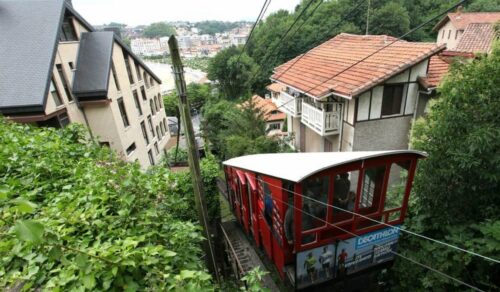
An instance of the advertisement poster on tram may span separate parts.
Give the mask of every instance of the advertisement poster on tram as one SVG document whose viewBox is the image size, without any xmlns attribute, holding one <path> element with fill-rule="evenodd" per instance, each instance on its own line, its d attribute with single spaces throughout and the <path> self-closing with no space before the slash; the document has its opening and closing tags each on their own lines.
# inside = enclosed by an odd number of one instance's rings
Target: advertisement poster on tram
<svg viewBox="0 0 500 292">
<path fill-rule="evenodd" d="M 334 278 L 335 250 L 335 244 L 330 244 L 313 249 L 298 253 L 297 258 L 296 274 L 297 280 L 297 288 L 300 289 L 330 280 Z"/>
<path fill-rule="evenodd" d="M 391 252 L 396 252 L 398 238 L 399 236 L 399 226 L 390 227 L 372 232 L 340 242 L 338 243 L 335 270 L 336 277 L 339 277 L 352 274 L 376 265 L 392 260 L 395 255 Z"/>
</svg>

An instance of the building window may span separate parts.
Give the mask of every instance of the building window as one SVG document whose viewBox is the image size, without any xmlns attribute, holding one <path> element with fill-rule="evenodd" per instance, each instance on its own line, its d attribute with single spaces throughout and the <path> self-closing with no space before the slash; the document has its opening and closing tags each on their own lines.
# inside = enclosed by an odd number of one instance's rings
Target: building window
<svg viewBox="0 0 500 292">
<path fill-rule="evenodd" d="M 117 76 L 115 67 L 113 61 L 112 64 L 112 70 L 113 78 L 115 82 L 115 84 L 117 91 L 121 91 L 119 81 Z"/>
<path fill-rule="evenodd" d="M 138 81 L 142 80 L 142 78 L 140 72 L 140 67 L 138 63 L 135 63 L 136 72 L 137 78 Z"/>
<path fill-rule="evenodd" d="M 58 116 L 59 122 L 62 128 L 66 127 L 70 122 L 69 118 L 66 112 L 65 112 L 63 113 L 62 113 Z"/>
<path fill-rule="evenodd" d="M 143 72 L 143 78 L 147 88 L 151 87 L 150 86 L 148 80 L 148 78 L 146 72 Z"/>
<path fill-rule="evenodd" d="M 161 94 L 158 94 L 158 99 L 159 107 L 162 108 L 163 108 L 163 104 L 161 96 Z"/>
<path fill-rule="evenodd" d="M 401 113 L 403 94 L 404 85 L 385 85 L 383 93 L 382 110 L 382 116 L 396 115 Z"/>
<path fill-rule="evenodd" d="M 62 65 L 60 64 L 56 64 L 56 68 L 58 72 L 60 78 L 63 85 L 64 90 L 67 97 L 69 101 L 73 101 L 73 98 L 67 82 L 67 80 L 63 71 Z"/>
<path fill-rule="evenodd" d="M 146 92 L 144 86 L 141 86 L 141 90 L 142 98 L 144 101 L 147 100 Z"/>
<path fill-rule="evenodd" d="M 119 98 L 118 100 L 118 104 L 122 119 L 125 127 L 126 127 L 130 126 L 124 103 L 123 98 Z"/>
<path fill-rule="evenodd" d="M 150 130 L 154 139 L 155 135 L 154 127 L 153 127 L 151 115 L 149 115 L 148 118 L 148 122 Z"/>
<path fill-rule="evenodd" d="M 76 69 L 74 67 L 74 63 L 72 62 L 68 62 L 68 65 L 72 71 L 73 70 Z"/>
<path fill-rule="evenodd" d="M 130 59 L 128 54 L 124 49 L 123 52 L 126 68 L 128 76 L 128 77 L 130 84 L 134 84 L 134 81 L 131 69 L 130 63 Z"/>
<path fill-rule="evenodd" d="M 50 85 L 50 91 L 56 105 L 57 106 L 58 106 L 62 105 L 62 101 L 58 91 L 58 89 L 54 81 L 54 79 L 52 79 Z"/>
<path fill-rule="evenodd" d="M 148 152 L 149 162 L 150 160 L 150 165 L 154 165 L 155 164 L 154 161 L 153 155 L 151 150 L 149 150 Z"/>
<path fill-rule="evenodd" d="M 150 103 L 150 109 L 152 114 L 155 115 L 156 111 L 155 113 L 155 109 L 153 104 L 153 100 L 151 98 Z"/>
<path fill-rule="evenodd" d="M 156 155 L 159 155 L 159 150 L 157 142 L 155 142 L 154 145 Z"/>
<path fill-rule="evenodd" d="M 163 124 L 165 133 L 167 133 L 167 125 L 165 117 L 163 120 Z"/>
<path fill-rule="evenodd" d="M 162 139 L 163 138 L 165 134 L 163 125 L 163 121 L 161 121 L 159 125 L 161 134 Z"/>
<path fill-rule="evenodd" d="M 141 123 L 141 128 L 144 139 L 146 143 L 146 145 L 149 145 L 149 139 L 147 134 L 145 124 L 143 120 Z"/>
<path fill-rule="evenodd" d="M 140 117 L 143 114 L 142 109 L 140 104 L 138 95 L 137 90 L 133 90 L 133 95 L 135 104 L 138 111 Z"/>
<path fill-rule="evenodd" d="M 451 34 L 451 30 L 449 30 L 448 35 L 448 39 L 450 39 Z"/>
<path fill-rule="evenodd" d="M 150 87 L 153 87 L 155 84 L 154 80 L 151 76 L 150 78 Z"/>
<path fill-rule="evenodd" d="M 441 39 L 444 39 L 445 31 L 443 28 L 442 32 Z"/>
<path fill-rule="evenodd" d="M 159 108 L 156 96 L 153 97 L 154 101 L 154 107 L 156 112 L 160 111 L 159 110 Z"/>
<path fill-rule="evenodd" d="M 274 123 L 269 125 L 269 130 L 279 130 L 281 127 L 282 126 L 278 123 Z"/>
<path fill-rule="evenodd" d="M 156 126 L 156 132 L 159 140 L 161 137 L 161 135 L 159 130 L 159 126 Z"/>
<path fill-rule="evenodd" d="M 126 150 L 127 156 L 130 156 L 136 149 L 136 147 L 135 142 L 131 144 Z"/>
<path fill-rule="evenodd" d="M 77 41 L 78 39 L 76 35 L 76 34 L 72 19 L 70 16 L 66 15 L 64 18 L 61 30 L 60 36 L 60 40 L 61 42 L 72 41 Z"/>
</svg>

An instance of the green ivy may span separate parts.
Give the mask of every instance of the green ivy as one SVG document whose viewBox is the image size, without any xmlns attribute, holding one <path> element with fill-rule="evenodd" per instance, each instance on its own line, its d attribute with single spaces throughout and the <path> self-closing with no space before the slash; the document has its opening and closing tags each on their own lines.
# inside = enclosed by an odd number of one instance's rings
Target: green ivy
<svg viewBox="0 0 500 292">
<path fill-rule="evenodd" d="M 200 245 L 202 238 L 195 216 L 189 176 L 183 173 L 174 174 L 162 167 L 153 168 L 145 172 L 138 165 L 123 162 L 110 150 L 92 143 L 81 126 L 71 125 L 62 130 L 36 128 L 25 125 L 10 123 L 0 118 L 0 235 L 0 291 L 15 287 L 25 291 L 37 289 L 57 291 L 93 291 L 108 290 L 114 291 L 161 290 L 213 290 L 211 276 L 205 272 Z"/>
</svg>

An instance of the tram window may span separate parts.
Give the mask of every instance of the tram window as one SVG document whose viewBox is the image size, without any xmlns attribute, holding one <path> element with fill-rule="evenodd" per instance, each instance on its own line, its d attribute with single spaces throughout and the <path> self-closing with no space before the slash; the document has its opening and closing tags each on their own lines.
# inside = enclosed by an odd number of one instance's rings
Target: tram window
<svg viewBox="0 0 500 292">
<path fill-rule="evenodd" d="M 410 164 L 410 161 L 403 161 L 405 162 L 392 163 L 390 170 L 387 190 L 386 194 L 384 207 L 384 211 L 397 208 L 401 208 L 403 203 L 404 195 L 407 183 L 408 177 L 408 172 Z"/>
<path fill-rule="evenodd" d="M 329 182 L 329 176 L 322 177 L 316 177 L 307 179 L 303 185 L 303 197 L 302 212 L 303 210 L 302 219 L 302 230 L 305 231 L 324 226 L 326 222 Z"/>
<path fill-rule="evenodd" d="M 293 245 L 294 235 L 294 184 L 291 182 L 284 181 L 283 184 L 285 190 L 287 195 L 286 210 L 284 222 L 284 227 L 285 237 L 289 245 Z"/>
<path fill-rule="evenodd" d="M 386 166 L 379 166 L 365 169 L 362 187 L 362 192 L 361 197 L 359 203 L 359 209 L 378 209 L 377 203 L 378 203 L 380 198 L 384 177 Z"/>
<path fill-rule="evenodd" d="M 338 174 L 334 177 L 333 214 L 333 218 L 334 222 L 338 222 L 351 219 L 353 216 L 355 201 L 357 189 L 359 175 L 359 171 L 355 170 L 357 171 L 346 172 Z"/>
<path fill-rule="evenodd" d="M 272 226 L 272 217 L 273 203 L 271 191 L 268 184 L 266 182 L 262 182 L 263 187 L 264 199 L 264 216 L 269 226 Z"/>
</svg>

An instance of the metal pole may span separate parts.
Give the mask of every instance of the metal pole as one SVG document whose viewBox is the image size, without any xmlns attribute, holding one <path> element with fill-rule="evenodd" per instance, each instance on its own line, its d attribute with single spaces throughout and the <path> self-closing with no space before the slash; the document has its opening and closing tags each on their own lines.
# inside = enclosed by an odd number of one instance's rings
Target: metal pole
<svg viewBox="0 0 500 292">
<path fill-rule="evenodd" d="M 168 42 L 172 61 L 172 69 L 174 76 L 179 98 L 179 109 L 185 133 L 186 141 L 188 148 L 188 158 L 192 179 L 195 198 L 195 202 L 198 212 L 199 220 L 206 238 L 204 242 L 205 256 L 207 266 L 210 272 L 215 275 L 217 282 L 220 282 L 215 256 L 215 250 L 212 241 L 212 236 L 213 232 L 210 231 L 208 214 L 202 180 L 199 160 L 197 152 L 193 127 L 191 119 L 189 103 L 187 97 L 186 83 L 184 77 L 184 72 L 177 41 L 175 36 L 171 36 Z"/>
</svg>

